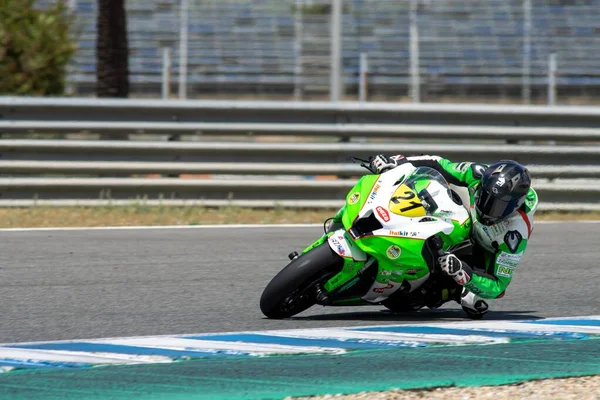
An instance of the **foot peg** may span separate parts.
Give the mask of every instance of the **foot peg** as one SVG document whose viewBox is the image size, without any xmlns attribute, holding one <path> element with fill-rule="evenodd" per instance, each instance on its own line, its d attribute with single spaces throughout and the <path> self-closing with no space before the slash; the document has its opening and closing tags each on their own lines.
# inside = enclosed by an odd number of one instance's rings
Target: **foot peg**
<svg viewBox="0 0 600 400">
<path fill-rule="evenodd" d="M 299 256 L 298 252 L 294 251 L 289 254 L 288 253 L 288 257 L 290 260 L 294 260 L 299 257 Z"/>
</svg>

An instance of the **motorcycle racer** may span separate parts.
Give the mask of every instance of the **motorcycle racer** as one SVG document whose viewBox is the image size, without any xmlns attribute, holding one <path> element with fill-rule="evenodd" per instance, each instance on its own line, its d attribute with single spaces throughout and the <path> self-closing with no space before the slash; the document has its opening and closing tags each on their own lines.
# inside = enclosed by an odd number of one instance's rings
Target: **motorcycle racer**
<svg viewBox="0 0 600 400">
<path fill-rule="evenodd" d="M 437 156 L 419 156 L 413 157 L 376 155 L 370 159 L 370 168 L 378 174 L 408 162 L 417 167 L 424 166 L 433 168 L 441 173 L 450 184 L 467 188 L 469 193 L 469 205 L 464 204 L 470 212 L 472 221 L 471 238 L 473 250 L 471 255 L 458 257 L 448 252 L 438 259 L 442 271 L 463 288 L 460 300 L 456 298 L 466 313 L 473 318 L 482 317 L 488 310 L 486 299 L 502 298 L 524 253 L 533 230 L 533 218 L 538 202 L 537 194 L 531 187 L 531 178 L 527 169 L 515 161 L 501 161 L 488 165 L 469 162 L 456 163 Z"/>
</svg>

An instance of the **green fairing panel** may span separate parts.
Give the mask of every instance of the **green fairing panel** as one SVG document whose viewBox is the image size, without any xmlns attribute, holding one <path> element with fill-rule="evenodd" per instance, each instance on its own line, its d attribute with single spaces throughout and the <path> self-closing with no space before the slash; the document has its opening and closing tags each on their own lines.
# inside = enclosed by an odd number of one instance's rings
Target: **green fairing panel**
<svg viewBox="0 0 600 400">
<path fill-rule="evenodd" d="M 344 265 L 341 271 L 330 279 L 327 282 L 324 286 L 325 290 L 330 293 L 335 290 L 345 290 L 353 284 L 353 278 L 358 278 L 357 273 L 365 265 L 365 261 L 358 261 L 348 257 L 344 257 Z"/>
<path fill-rule="evenodd" d="M 361 177 L 355 186 L 349 192 L 346 199 L 346 204 L 339 209 L 333 218 L 333 222 L 342 222 L 345 228 L 348 229 L 351 227 L 354 220 L 360 211 L 366 201 L 371 190 L 380 175 L 366 175 Z M 324 235 L 301 252 L 303 254 L 309 251 L 313 248 L 323 243 L 326 239 L 328 235 Z"/>
<path fill-rule="evenodd" d="M 326 234 L 325 234 L 322 236 L 310 245 L 303 250 L 302 250 L 301 254 L 304 254 L 316 247 L 324 243 L 327 239 L 328 235 Z"/>
<path fill-rule="evenodd" d="M 362 250 L 369 254 L 376 255 L 378 262 L 379 270 L 389 271 L 389 275 L 379 274 L 377 280 L 382 283 L 392 280 L 399 282 L 406 278 L 410 280 L 420 278 L 426 275 L 429 271 L 426 263 L 422 255 L 423 248 L 425 241 L 420 239 L 401 238 L 380 236 L 368 236 L 354 241 Z M 397 258 L 393 259 L 385 256 L 391 246 L 396 246 L 400 248 L 401 252 Z M 391 275 L 404 275 L 395 277 Z M 394 271 L 399 272 L 399 274 L 394 274 Z"/>
<path fill-rule="evenodd" d="M 333 218 L 333 222 L 342 222 L 343 215 L 345 214 L 346 210 L 346 205 L 345 205 L 341 207 L 334 216 Z"/>
<path fill-rule="evenodd" d="M 381 284 L 390 281 L 400 282 L 405 279 L 411 280 L 422 278 L 430 272 L 423 256 L 423 247 L 425 243 L 425 238 L 413 237 L 402 237 L 387 235 L 384 228 L 382 233 L 371 236 L 366 236 L 354 241 L 364 252 L 375 256 L 378 261 L 380 272 L 378 280 Z M 365 177 L 351 190 L 347 199 L 346 212 L 342 217 L 346 229 L 350 228 L 365 202 L 374 197 L 367 198 L 376 187 L 379 176 L 370 175 Z M 454 228 L 448 235 L 439 233 L 443 240 L 445 249 L 453 245 L 459 244 L 469 236 L 471 225 L 468 216 L 465 220 L 459 221 L 449 219 L 453 216 L 452 211 L 438 211 L 440 215 L 435 215 L 435 219 L 445 219 L 452 224 Z M 420 175 L 415 170 L 413 190 L 418 193 L 428 188 L 431 182 L 427 175 Z M 408 235 L 408 231 L 420 230 L 416 225 L 410 227 L 402 228 L 398 227 L 399 230 L 405 229 Z M 398 249 L 398 255 L 390 257 L 388 253 L 393 248 Z M 420 225 L 423 229 L 427 225 Z"/>
<path fill-rule="evenodd" d="M 355 219 L 358 215 L 363 206 L 368 199 L 369 194 L 377 181 L 380 175 L 365 175 L 360 178 L 356 185 L 350 190 L 346 198 L 346 205 L 343 207 L 342 220 L 345 229 L 350 229 Z M 337 216 L 341 212 L 338 212 Z"/>
</svg>

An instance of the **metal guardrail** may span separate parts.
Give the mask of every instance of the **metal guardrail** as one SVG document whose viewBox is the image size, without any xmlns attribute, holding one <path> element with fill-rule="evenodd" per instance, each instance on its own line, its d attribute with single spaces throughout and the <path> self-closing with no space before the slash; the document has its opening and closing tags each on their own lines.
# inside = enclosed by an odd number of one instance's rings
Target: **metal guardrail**
<svg viewBox="0 0 600 400">
<path fill-rule="evenodd" d="M 182 134 L 265 136 L 305 136 L 351 138 L 355 137 L 369 138 L 438 139 L 457 139 L 509 141 L 566 141 L 571 142 L 600 141 L 600 129 L 590 128 L 567 128 L 500 126 L 469 126 L 402 124 L 365 124 L 337 123 L 333 124 L 289 123 L 215 123 L 193 122 L 121 122 L 47 121 L 0 121 L 0 133 L 67 133 L 88 132 L 106 134 Z"/>
<path fill-rule="evenodd" d="M 370 142 L 366 143 L 274 143 L 252 142 L 184 142 L 128 141 L 67 140 L 18 140 L 0 140 L 0 158 L 4 160 L 24 159 L 29 160 L 115 161 L 137 160 L 142 161 L 215 162 L 257 162 L 286 163 L 315 163 L 320 164 L 348 162 L 349 156 L 366 157 L 379 153 L 412 155 L 417 154 L 431 154 L 440 155 L 453 160 L 467 160 L 479 162 L 502 159 L 513 159 L 526 164 L 546 165 L 550 162 L 554 165 L 595 165 L 600 159 L 600 146 L 519 145 L 497 144 L 451 144 Z"/>
<path fill-rule="evenodd" d="M 113 99 L 0 97 L 0 114 L 5 121 L 103 121 L 122 122 L 131 121 L 160 122 L 279 123 L 294 123 L 331 124 L 335 123 L 392 124 L 430 124 L 502 126 L 588 127 L 597 128 L 600 124 L 600 111 L 599 107 L 569 106 L 527 106 L 501 105 L 384 103 L 374 102 L 365 103 L 347 102 L 301 102 L 192 100 L 180 101 Z"/>
<path fill-rule="evenodd" d="M 138 133 L 179 135 L 188 134 L 212 135 L 230 139 L 221 141 L 125 141 L 0 139 L 0 173 L 21 176 L 0 178 L 0 205 L 29 204 L 104 204 L 108 202 L 152 202 L 214 205 L 225 204 L 239 205 L 328 206 L 340 201 L 364 170 L 348 162 L 349 155 L 365 158 L 375 154 L 436 154 L 450 159 L 484 162 L 500 159 L 514 159 L 529 166 L 534 177 L 559 181 L 535 181 L 542 202 L 541 208 L 563 209 L 570 203 L 586 209 L 599 209 L 600 187 L 600 176 L 600 109 L 593 107 L 498 106 L 433 104 L 254 102 L 64 99 L 0 97 L 0 134 L 92 132 L 106 134 Z M 319 142 L 231 141 L 230 135 L 258 136 L 319 137 Z M 145 173 L 171 176 L 204 174 L 213 178 L 131 178 Z M 37 177 L 28 179 L 22 175 L 48 175 L 77 176 L 72 178 Z M 326 180 L 305 179 L 316 175 L 337 178 Z M 216 179 L 215 175 L 232 175 L 226 179 Z M 403 139 L 391 143 L 390 138 Z"/>
<path fill-rule="evenodd" d="M 357 165 L 345 164 L 284 163 L 286 164 L 235 162 L 236 163 L 168 162 L 89 161 L 29 161 L 15 160 L 13 161 L 0 161 L 0 172 L 14 174 L 62 174 L 66 175 L 83 174 L 126 176 L 137 174 L 179 175 L 192 174 L 225 175 L 262 175 L 281 176 L 290 175 L 294 176 L 305 175 L 311 176 L 320 175 L 332 175 L 338 177 L 355 177 L 365 174 L 365 169 Z M 529 165 L 528 169 L 535 178 L 555 179 L 560 178 L 600 178 L 600 166 L 575 166 Z"/>
<path fill-rule="evenodd" d="M 353 179 L 333 180 L 308 180 L 290 179 L 284 180 L 262 179 L 194 179 L 166 178 L 0 178 L 0 192 L 4 199 L 122 199 L 138 198 L 161 199 L 246 200 L 270 200 L 275 202 L 286 200 L 342 200 L 357 181 Z M 597 204 L 600 197 L 600 185 L 562 182 L 558 184 L 534 181 L 534 186 L 540 198 L 552 203 L 565 203 L 574 201 L 591 204 Z"/>
<path fill-rule="evenodd" d="M 35 206 L 48 207 L 69 207 L 78 206 L 82 207 L 133 206 L 147 207 L 156 206 L 170 206 L 231 207 L 272 208 L 317 209 L 335 209 L 343 206 L 344 200 L 233 200 L 179 199 L 154 199 L 139 198 L 135 199 L 55 199 L 51 200 L 37 199 L 13 200 L 0 200 L 0 207 L 31 207 Z M 537 208 L 541 211 L 574 211 L 578 212 L 587 211 L 600 211 L 600 204 L 570 202 L 566 203 L 557 203 L 543 202 Z"/>
</svg>

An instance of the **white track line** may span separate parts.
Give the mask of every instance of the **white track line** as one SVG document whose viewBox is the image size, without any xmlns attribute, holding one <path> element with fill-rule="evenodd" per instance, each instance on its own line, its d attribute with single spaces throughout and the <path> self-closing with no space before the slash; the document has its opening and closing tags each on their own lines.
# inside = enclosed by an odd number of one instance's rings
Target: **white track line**
<svg viewBox="0 0 600 400">
<path fill-rule="evenodd" d="M 169 225 L 163 226 L 159 225 L 153 226 L 119 226 L 97 227 L 56 227 L 22 228 L 1 228 L 0 232 L 18 232 L 41 231 L 70 231 L 93 230 L 155 230 L 162 229 L 166 230 L 177 229 L 229 229 L 250 228 L 254 229 L 259 228 L 307 228 L 322 227 L 322 224 L 244 224 L 225 224 L 223 225 Z"/>
</svg>

